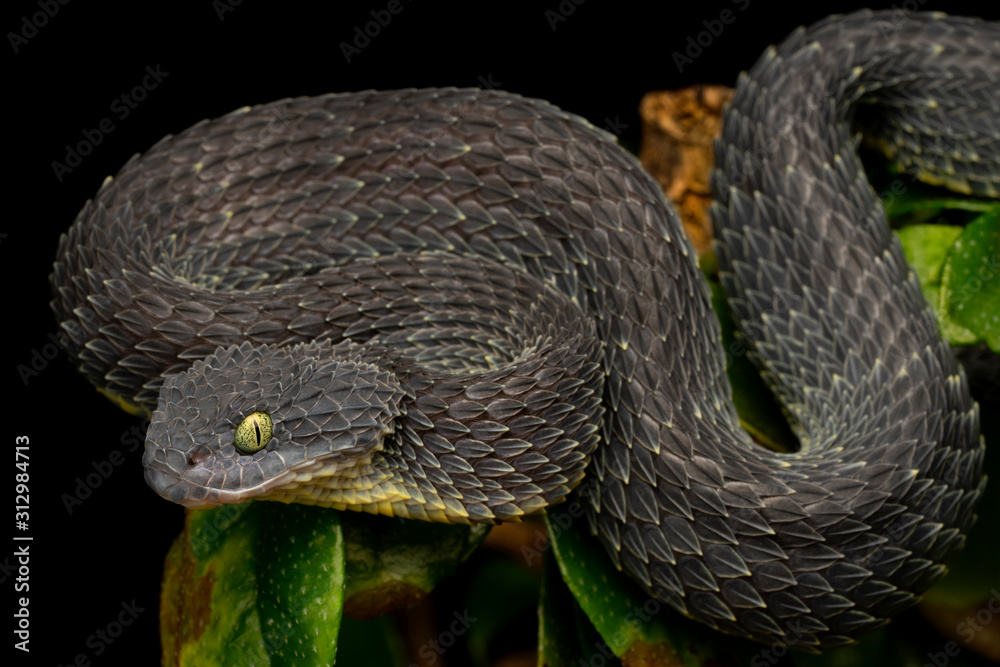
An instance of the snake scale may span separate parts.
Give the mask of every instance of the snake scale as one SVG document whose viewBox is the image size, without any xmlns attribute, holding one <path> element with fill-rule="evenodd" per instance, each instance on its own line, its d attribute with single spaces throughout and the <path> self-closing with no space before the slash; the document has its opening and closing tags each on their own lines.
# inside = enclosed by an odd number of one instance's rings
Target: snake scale
<svg viewBox="0 0 1000 667">
<path fill-rule="evenodd" d="M 984 485 L 978 409 L 860 166 L 852 131 L 859 109 L 891 158 L 923 179 L 968 193 L 995 196 L 1000 183 L 1000 26 L 942 15 L 862 12 L 799 29 L 741 76 L 717 146 L 713 212 L 722 281 L 752 357 L 784 407 L 802 444 L 796 453 L 773 453 L 750 441 L 733 407 L 719 328 L 695 255 L 661 189 L 611 135 L 547 102 L 496 91 L 448 89 L 373 91 L 286 100 L 240 110 L 165 138 L 106 182 L 61 240 L 51 279 L 66 350 L 89 380 L 124 406 L 152 413 L 143 461 L 150 486 L 170 500 L 195 508 L 262 498 L 449 522 L 509 521 L 563 500 L 587 476 L 588 521 L 615 563 L 650 593 L 689 616 L 728 633 L 815 650 L 845 644 L 908 606 L 945 571 L 942 562 L 962 547 Z"/>
</svg>

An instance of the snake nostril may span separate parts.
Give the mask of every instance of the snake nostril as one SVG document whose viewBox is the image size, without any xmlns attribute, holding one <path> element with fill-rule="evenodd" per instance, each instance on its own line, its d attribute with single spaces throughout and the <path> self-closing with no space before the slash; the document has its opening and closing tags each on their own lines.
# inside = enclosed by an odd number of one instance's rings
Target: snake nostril
<svg viewBox="0 0 1000 667">
<path fill-rule="evenodd" d="M 194 467 L 200 464 L 210 456 L 210 451 L 204 447 L 198 447 L 188 455 L 187 459 L 188 467 Z"/>
</svg>

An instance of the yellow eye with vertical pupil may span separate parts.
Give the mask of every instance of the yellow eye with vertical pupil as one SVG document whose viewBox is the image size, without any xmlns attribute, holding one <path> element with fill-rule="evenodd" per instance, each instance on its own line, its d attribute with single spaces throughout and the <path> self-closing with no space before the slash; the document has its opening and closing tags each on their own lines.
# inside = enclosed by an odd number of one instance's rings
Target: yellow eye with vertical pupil
<svg viewBox="0 0 1000 667">
<path fill-rule="evenodd" d="M 241 452 L 252 454 L 262 449 L 271 439 L 273 432 L 273 423 L 271 418 L 267 413 L 258 411 L 251 414 L 245 418 L 237 428 L 234 435 L 234 444 Z"/>
</svg>

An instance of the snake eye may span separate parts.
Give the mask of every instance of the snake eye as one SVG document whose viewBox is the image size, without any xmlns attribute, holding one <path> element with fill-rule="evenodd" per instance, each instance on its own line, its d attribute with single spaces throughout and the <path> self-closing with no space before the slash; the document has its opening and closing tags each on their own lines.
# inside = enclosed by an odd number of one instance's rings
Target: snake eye
<svg viewBox="0 0 1000 667">
<path fill-rule="evenodd" d="M 236 429 L 234 437 L 234 443 L 237 449 L 247 454 L 252 454 L 262 449 L 271 439 L 273 432 L 273 423 L 269 413 L 257 411 L 251 414 L 244 419 Z"/>
</svg>

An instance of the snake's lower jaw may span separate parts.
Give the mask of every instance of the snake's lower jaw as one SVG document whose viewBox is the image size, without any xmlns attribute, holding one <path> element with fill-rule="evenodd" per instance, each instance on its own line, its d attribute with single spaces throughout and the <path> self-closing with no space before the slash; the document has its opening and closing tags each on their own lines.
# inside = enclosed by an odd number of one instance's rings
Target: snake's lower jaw
<svg viewBox="0 0 1000 667">
<path fill-rule="evenodd" d="M 144 470 L 144 475 L 147 485 L 159 495 L 170 501 L 194 508 L 201 508 L 214 506 L 219 503 L 212 503 L 206 499 L 197 499 L 190 493 L 191 485 L 175 475 L 168 472 L 147 466 Z"/>
<path fill-rule="evenodd" d="M 147 443 L 147 450 L 143 460 L 144 476 L 148 486 L 166 500 L 194 509 L 202 509 L 257 500 L 274 500 L 344 508 L 342 497 L 344 489 L 370 488 L 385 477 L 387 473 L 373 474 L 370 456 L 354 458 L 329 458 L 302 462 L 277 475 L 254 485 L 243 485 L 245 475 L 235 466 L 219 480 L 217 472 L 193 464 L 179 472 L 155 456 L 156 447 Z M 380 449 L 384 433 L 380 431 L 378 439 Z"/>
<path fill-rule="evenodd" d="M 231 492 L 195 485 L 172 473 L 147 466 L 144 471 L 145 480 L 151 489 L 165 499 L 192 509 L 205 509 L 227 504 L 245 502 L 254 498 L 245 491 Z"/>
<path fill-rule="evenodd" d="M 257 499 L 264 500 L 269 499 L 270 488 L 246 489 L 231 491 L 213 488 L 195 484 L 170 472 L 146 466 L 144 472 L 145 480 L 152 490 L 165 499 L 191 509 L 207 509 L 229 504 L 242 503 Z"/>
</svg>

